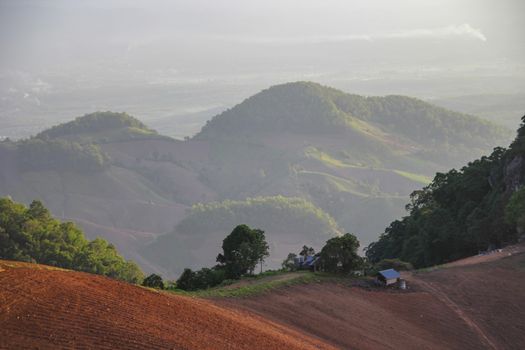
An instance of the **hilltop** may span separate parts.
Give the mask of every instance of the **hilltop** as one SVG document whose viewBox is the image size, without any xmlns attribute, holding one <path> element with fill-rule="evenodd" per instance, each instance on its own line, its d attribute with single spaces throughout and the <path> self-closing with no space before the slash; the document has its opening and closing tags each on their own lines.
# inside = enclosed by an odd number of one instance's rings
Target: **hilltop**
<svg viewBox="0 0 525 350">
<path fill-rule="evenodd" d="M 73 121 L 58 125 L 43 131 L 36 135 L 35 138 L 44 140 L 49 139 L 60 139 L 84 143 L 104 143 L 122 141 L 129 139 L 144 139 L 167 138 L 158 134 L 157 132 L 149 128 L 139 120 L 125 113 L 118 113 L 107 111 L 87 114 L 77 118 Z"/>
<path fill-rule="evenodd" d="M 364 140 L 370 139 L 376 142 L 392 142 L 389 137 L 397 138 L 400 143 L 412 143 L 427 146 L 436 146 L 443 149 L 453 146 L 461 146 L 473 151 L 492 146 L 490 140 L 509 140 L 509 131 L 490 122 L 469 115 L 451 111 L 411 97 L 394 95 L 382 97 L 373 96 L 369 97 L 345 93 L 339 90 L 310 82 L 294 82 L 271 87 L 247 99 L 238 105 L 218 115 L 208 122 L 194 138 L 199 139 L 206 139 L 244 135 L 255 136 L 260 133 L 289 132 L 293 133 L 314 134 L 346 133 Z"/>
<path fill-rule="evenodd" d="M 271 268 L 284 258 L 279 248 L 293 250 L 292 244 L 300 235 L 301 243 L 317 247 L 327 228 L 334 234 L 347 231 L 356 233 L 364 247 L 394 219 L 402 215 L 409 193 L 429 183 L 434 173 L 461 164 L 510 141 L 512 134 L 478 118 L 449 111 L 412 98 L 399 96 L 367 97 L 353 95 L 314 83 L 298 82 L 271 87 L 213 118 L 195 137 L 182 141 L 163 136 L 125 113 L 100 112 L 89 114 L 45 131 L 28 140 L 0 142 L 0 196 L 10 195 L 17 201 L 28 203 L 35 199 L 41 199 L 55 216 L 79 223 L 90 239 L 102 234 L 130 259 L 136 260 L 146 271 L 158 271 L 175 278 L 186 265 L 193 268 L 205 265 L 213 258 L 204 245 L 210 250 L 234 227 L 224 228 L 219 220 L 209 222 L 210 227 L 201 230 L 194 208 L 201 207 L 214 217 L 222 213 L 229 213 L 228 201 L 243 203 L 255 198 L 274 198 L 281 195 L 284 201 L 293 201 L 299 198 L 308 204 L 291 216 L 280 208 L 278 201 L 266 201 L 266 210 L 273 215 L 272 222 L 284 222 L 279 228 L 256 220 L 260 210 L 248 210 L 233 219 L 252 223 L 267 231 L 272 255 Z M 291 224 L 290 217 L 300 222 L 302 217 L 310 217 L 312 232 L 303 233 L 301 224 Z M 176 251 L 180 258 L 170 257 Z M 187 232 L 200 232 L 193 236 Z"/>
</svg>

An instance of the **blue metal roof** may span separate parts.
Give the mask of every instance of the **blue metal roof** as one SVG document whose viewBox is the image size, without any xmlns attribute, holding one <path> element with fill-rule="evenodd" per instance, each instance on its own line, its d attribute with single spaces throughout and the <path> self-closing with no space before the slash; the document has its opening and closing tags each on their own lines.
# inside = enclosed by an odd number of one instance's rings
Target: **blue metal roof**
<svg viewBox="0 0 525 350">
<path fill-rule="evenodd" d="M 393 269 L 389 269 L 385 270 L 379 271 L 379 275 L 380 274 L 386 279 L 396 279 L 400 277 L 400 273 L 397 271 Z"/>
</svg>

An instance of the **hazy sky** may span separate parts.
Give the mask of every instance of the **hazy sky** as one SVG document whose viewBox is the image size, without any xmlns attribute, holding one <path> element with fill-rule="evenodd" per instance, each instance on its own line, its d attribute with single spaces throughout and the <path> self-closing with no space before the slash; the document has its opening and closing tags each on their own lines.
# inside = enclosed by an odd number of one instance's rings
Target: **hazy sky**
<svg viewBox="0 0 525 350">
<path fill-rule="evenodd" d="M 208 110 L 188 131 L 175 124 L 181 136 L 196 131 L 203 120 L 270 85 L 297 80 L 312 80 L 351 92 L 365 94 L 404 94 L 426 98 L 484 93 L 525 93 L 525 20 L 525 0 L 517 0 L 266 0 L 0 0 L 0 135 L 25 135 L 62 120 L 99 109 L 126 111 L 146 120 Z"/>
<path fill-rule="evenodd" d="M 57 64 L 76 64 L 98 60 L 116 61 L 151 69 L 156 66 L 182 70 L 201 71 L 228 70 L 234 67 L 250 71 L 265 67 L 278 70 L 279 61 L 287 68 L 294 62 L 297 67 L 317 65 L 320 70 L 328 69 L 336 61 L 344 69 L 344 62 L 357 63 L 366 58 L 366 54 L 392 54 L 395 63 L 437 64 L 435 59 L 446 59 L 446 63 L 455 63 L 454 55 L 458 63 L 465 63 L 465 55 L 477 62 L 495 62 L 499 60 L 520 61 L 525 54 L 524 1 L 464 0 L 431 1 L 427 0 L 382 1 L 317 0 L 254 0 L 118 1 L 98 0 L 94 1 L 48 0 L 31 1 L 21 0 L 1 0 L 0 19 L 1 69 L 45 67 Z M 319 51 L 340 58 L 319 57 Z M 353 57 L 351 48 L 357 51 Z M 452 49 L 458 52 L 445 52 Z"/>
</svg>

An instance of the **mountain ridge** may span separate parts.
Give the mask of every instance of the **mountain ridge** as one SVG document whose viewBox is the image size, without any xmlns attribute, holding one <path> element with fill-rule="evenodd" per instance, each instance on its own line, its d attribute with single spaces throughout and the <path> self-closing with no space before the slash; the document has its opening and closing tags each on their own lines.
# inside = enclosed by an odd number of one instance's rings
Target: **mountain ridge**
<svg viewBox="0 0 525 350">
<path fill-rule="evenodd" d="M 340 110 L 370 110 L 365 103 L 369 98 L 352 95 L 314 83 L 290 83 L 265 90 L 269 98 L 262 105 L 257 94 L 251 98 L 255 105 L 242 103 L 211 120 L 201 134 L 183 141 L 162 136 L 127 114 L 107 112 L 89 114 L 65 125 L 50 129 L 29 140 L 0 142 L 0 159 L 5 166 L 0 169 L 0 195 L 11 195 L 16 201 L 28 203 L 37 197 L 58 217 L 76 219 L 91 239 L 100 234 L 114 243 L 125 255 L 151 270 L 173 276 L 186 266 L 177 266 L 170 272 L 163 267 L 148 260 L 139 252 L 167 232 L 176 236 L 174 245 L 183 233 L 172 231 L 188 215 L 193 205 L 227 201 L 244 201 L 248 198 L 284 196 L 302 198 L 334 218 L 341 230 L 356 233 L 365 246 L 394 219 L 402 214 L 409 194 L 437 172 L 461 164 L 504 142 L 497 128 L 487 134 L 483 143 L 476 139 L 464 141 L 456 137 L 446 137 L 429 142 L 420 142 L 373 120 L 380 117 L 362 114 L 361 119 Z M 261 130 L 226 128 L 219 133 L 209 131 L 228 113 L 243 108 L 243 113 L 232 114 L 236 118 L 258 118 L 268 125 Z M 414 108 L 406 123 L 416 127 L 418 120 L 428 120 L 420 125 L 422 129 L 434 125 L 430 121 L 441 120 L 423 108 Z M 402 111 L 411 109 L 401 104 L 412 99 L 394 99 L 381 100 L 395 118 L 403 118 Z M 283 124 L 271 125 L 270 121 L 284 115 L 288 125 L 307 124 L 310 129 L 285 128 Z M 192 267 L 204 266 L 203 257 L 216 252 L 214 246 L 187 263 Z M 283 236 L 275 236 L 274 246 L 279 246 L 295 234 L 283 228 Z M 458 122 L 458 128 L 451 135 L 471 135 L 470 130 Z M 286 93 L 290 88 L 296 96 L 289 100 Z M 297 99 L 310 102 L 296 108 Z M 285 102 L 280 106 L 272 102 L 276 97 Z M 303 244 L 315 245 L 315 240 L 307 239 Z M 25 142 L 30 144 L 25 152 L 20 151 Z M 450 112 L 445 118 L 456 118 L 456 113 Z M 325 128 L 319 131 L 308 123 Z"/>
</svg>

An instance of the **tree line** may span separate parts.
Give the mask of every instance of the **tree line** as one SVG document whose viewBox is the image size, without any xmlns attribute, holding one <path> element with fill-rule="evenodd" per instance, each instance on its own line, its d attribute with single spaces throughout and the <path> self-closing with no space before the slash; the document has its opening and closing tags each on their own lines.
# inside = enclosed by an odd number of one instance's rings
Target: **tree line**
<svg viewBox="0 0 525 350">
<path fill-rule="evenodd" d="M 420 190 L 413 192 L 407 205 L 408 215 L 402 219 L 394 221 L 380 236 L 379 240 L 369 245 L 366 250 L 366 255 L 372 263 L 387 258 L 397 258 L 412 263 L 416 268 L 440 264 L 479 253 L 478 252 L 516 242 L 525 229 L 525 189 L 524 185 L 525 169 L 525 115 L 517 136 L 508 149 L 496 148 L 490 156 L 485 156 L 470 163 L 458 171 L 454 169 L 446 173 L 437 173 L 432 183 Z M 510 176 L 521 179 L 521 183 L 514 183 Z M 514 169 L 515 175 L 510 174 L 510 169 Z"/>
<path fill-rule="evenodd" d="M 100 237 L 88 242 L 83 233 L 77 226 L 70 222 L 61 222 L 53 218 L 47 208 L 39 201 L 35 200 L 27 207 L 8 198 L 0 198 L 0 259 L 6 259 L 37 263 L 103 275 L 132 283 L 141 283 L 144 277 L 140 268 L 133 262 L 125 260 L 118 252 L 114 246 Z"/>
</svg>

